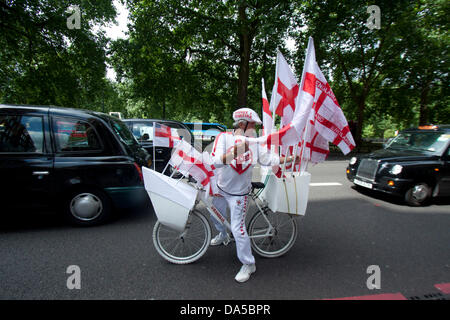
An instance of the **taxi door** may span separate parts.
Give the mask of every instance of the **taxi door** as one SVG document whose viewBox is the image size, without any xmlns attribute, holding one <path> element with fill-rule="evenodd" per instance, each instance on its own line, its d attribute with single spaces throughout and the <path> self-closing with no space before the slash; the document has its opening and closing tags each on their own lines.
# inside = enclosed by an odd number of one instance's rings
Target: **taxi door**
<svg viewBox="0 0 450 320">
<path fill-rule="evenodd" d="M 52 184 L 53 158 L 48 131 L 48 111 L 16 108 L 1 108 L 0 114 L 0 199 L 2 206 L 27 207 L 31 205 L 46 205 L 50 203 L 52 196 Z"/>
</svg>

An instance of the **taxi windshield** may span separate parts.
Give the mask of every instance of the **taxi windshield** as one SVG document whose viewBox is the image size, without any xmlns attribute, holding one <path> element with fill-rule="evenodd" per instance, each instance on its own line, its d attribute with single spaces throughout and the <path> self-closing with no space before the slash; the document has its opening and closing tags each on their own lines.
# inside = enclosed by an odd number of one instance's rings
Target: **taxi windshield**
<svg viewBox="0 0 450 320">
<path fill-rule="evenodd" d="M 450 133 L 434 132 L 405 132 L 401 133 L 391 141 L 387 147 L 387 149 L 406 149 L 420 151 L 430 152 L 436 154 L 440 154 L 444 149 L 447 145 L 450 139 Z"/>
</svg>

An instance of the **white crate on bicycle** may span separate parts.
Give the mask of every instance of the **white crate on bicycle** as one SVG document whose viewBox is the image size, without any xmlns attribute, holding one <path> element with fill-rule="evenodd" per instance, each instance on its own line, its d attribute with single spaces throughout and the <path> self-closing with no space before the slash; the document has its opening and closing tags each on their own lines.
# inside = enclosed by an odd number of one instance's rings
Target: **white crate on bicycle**
<svg viewBox="0 0 450 320">
<path fill-rule="evenodd" d="M 267 180 L 266 185 L 260 195 L 261 199 L 267 202 L 269 208 L 274 212 L 282 212 L 297 215 L 305 215 L 309 193 L 309 187 L 311 175 L 307 172 L 285 172 L 286 178 L 278 178 L 274 175 L 270 174 L 262 179 Z"/>
<path fill-rule="evenodd" d="M 197 197 L 199 191 L 194 187 L 183 182 L 171 178 L 165 175 L 150 169 L 143 167 L 142 169 L 145 188 L 150 198 L 156 215 L 160 223 L 178 231 L 183 231 L 186 225 L 189 213 L 194 207 Z"/>
</svg>

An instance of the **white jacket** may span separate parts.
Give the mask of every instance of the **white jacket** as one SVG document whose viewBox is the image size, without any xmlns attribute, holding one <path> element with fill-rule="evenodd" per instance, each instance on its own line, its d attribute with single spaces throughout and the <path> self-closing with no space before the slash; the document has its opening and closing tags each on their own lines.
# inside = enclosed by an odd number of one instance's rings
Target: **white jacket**
<svg viewBox="0 0 450 320">
<path fill-rule="evenodd" d="M 243 195 L 248 194 L 251 190 L 252 171 L 255 164 L 258 163 L 263 166 L 270 166 L 279 165 L 280 161 L 279 156 L 271 152 L 264 146 L 257 144 L 250 144 L 249 149 L 245 154 L 232 160 L 231 163 L 223 165 L 221 158 L 225 154 L 231 151 L 235 144 L 239 144 L 245 140 L 245 137 L 236 135 L 230 132 L 223 132 L 218 135 L 213 148 L 212 153 L 217 171 L 217 186 L 223 191 L 231 195 Z"/>
</svg>

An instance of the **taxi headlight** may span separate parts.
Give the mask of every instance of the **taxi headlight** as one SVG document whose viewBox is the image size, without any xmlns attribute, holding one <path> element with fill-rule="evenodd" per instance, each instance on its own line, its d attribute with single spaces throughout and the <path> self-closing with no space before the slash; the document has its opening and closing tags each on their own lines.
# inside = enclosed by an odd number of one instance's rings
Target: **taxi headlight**
<svg viewBox="0 0 450 320">
<path fill-rule="evenodd" d="M 390 172 L 391 174 L 396 175 L 400 174 L 403 168 L 401 165 L 395 165 L 391 168 Z"/>
<path fill-rule="evenodd" d="M 356 157 L 352 157 L 349 162 L 350 165 L 354 165 L 356 163 L 357 159 Z"/>
</svg>

